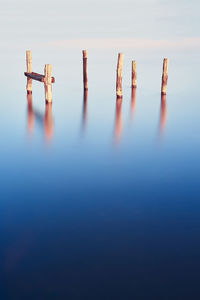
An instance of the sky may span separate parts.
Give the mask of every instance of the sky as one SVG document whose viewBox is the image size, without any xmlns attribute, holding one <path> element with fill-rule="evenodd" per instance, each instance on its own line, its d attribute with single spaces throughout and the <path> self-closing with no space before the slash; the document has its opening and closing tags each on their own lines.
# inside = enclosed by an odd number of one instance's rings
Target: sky
<svg viewBox="0 0 200 300">
<path fill-rule="evenodd" d="M 20 47 L 27 43 L 35 45 L 48 43 L 57 44 L 62 46 L 65 41 L 69 44 L 69 41 L 76 41 L 75 46 L 78 46 L 77 41 L 85 39 L 89 41 L 99 40 L 101 45 L 104 40 L 115 41 L 115 47 L 117 38 L 120 44 L 121 39 L 133 40 L 133 44 L 136 40 L 149 41 L 159 41 L 178 42 L 183 43 L 183 39 L 186 39 L 186 44 L 191 42 L 199 45 L 200 33 L 199 35 L 200 3 L 198 0 L 167 0 L 139 0 L 135 1 L 131 0 L 116 1 L 110 0 L 94 1 L 88 0 L 82 1 L 78 0 L 70 1 L 59 0 L 55 1 L 39 0 L 32 1 L 18 0 L 1 0 L 0 21 L 0 30 L 2 46 L 13 45 Z"/>
</svg>

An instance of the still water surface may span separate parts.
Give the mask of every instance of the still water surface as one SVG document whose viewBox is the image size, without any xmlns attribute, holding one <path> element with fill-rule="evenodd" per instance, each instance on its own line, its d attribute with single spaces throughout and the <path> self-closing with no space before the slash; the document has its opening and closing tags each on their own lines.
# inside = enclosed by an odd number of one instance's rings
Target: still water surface
<svg viewBox="0 0 200 300">
<path fill-rule="evenodd" d="M 21 55 L 13 72 L 7 72 L 2 79 L 1 91 L 0 132 L 1 140 L 0 155 L 1 159 L 0 244 L 1 286 L 0 295 L 2 300 L 13 299 L 198 299 L 200 294 L 198 285 L 200 262 L 200 114 L 199 75 L 196 65 L 197 59 L 191 60 L 185 75 L 185 56 L 175 56 L 170 60 L 169 71 L 168 93 L 166 98 L 161 99 L 160 92 L 162 65 L 162 55 L 139 57 L 138 66 L 138 89 L 132 92 L 130 86 L 130 63 L 126 60 L 124 71 L 124 96 L 122 101 L 115 101 L 115 72 L 118 53 L 89 53 L 89 93 L 84 97 L 82 90 L 82 76 L 81 51 L 70 53 L 70 60 L 65 61 L 65 56 L 61 52 L 61 58 L 51 53 L 51 61 L 56 82 L 53 86 L 53 106 L 45 106 L 43 85 L 37 82 L 33 82 L 33 95 L 27 98 L 25 88 L 26 80 L 22 73 L 25 69 L 25 56 Z M 33 54 L 33 71 L 41 72 L 45 64 L 37 65 Z M 5 57 L 5 62 L 1 59 L 2 66 L 6 70 L 9 55 Z"/>
</svg>

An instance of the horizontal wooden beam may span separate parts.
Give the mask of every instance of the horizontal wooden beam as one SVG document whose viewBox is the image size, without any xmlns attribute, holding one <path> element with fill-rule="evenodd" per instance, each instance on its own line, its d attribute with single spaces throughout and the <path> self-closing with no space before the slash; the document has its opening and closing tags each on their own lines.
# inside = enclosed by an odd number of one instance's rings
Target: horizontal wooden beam
<svg viewBox="0 0 200 300">
<path fill-rule="evenodd" d="M 29 72 L 24 72 L 24 75 L 27 77 L 37 81 L 44 82 L 45 76 L 46 75 L 39 74 L 34 72 L 28 73 Z M 55 83 L 55 78 L 53 77 L 51 77 L 51 82 L 54 83 Z"/>
</svg>

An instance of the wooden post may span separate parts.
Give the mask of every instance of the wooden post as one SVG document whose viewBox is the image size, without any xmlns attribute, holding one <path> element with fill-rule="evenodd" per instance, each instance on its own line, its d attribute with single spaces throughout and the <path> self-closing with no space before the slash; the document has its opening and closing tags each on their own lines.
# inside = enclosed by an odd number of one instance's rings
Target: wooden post
<svg viewBox="0 0 200 300">
<path fill-rule="evenodd" d="M 32 55 L 30 50 L 27 50 L 26 53 L 26 58 L 27 72 L 30 73 L 32 72 Z M 26 86 L 27 94 L 32 94 L 32 80 L 33 79 L 27 78 L 27 84 Z"/>
<path fill-rule="evenodd" d="M 136 65 L 136 61 L 132 61 L 132 88 L 136 88 L 137 86 L 137 78 Z"/>
<path fill-rule="evenodd" d="M 50 64 L 46 64 L 45 67 L 44 72 L 45 76 L 44 80 L 45 96 L 46 103 L 51 103 L 52 101 L 52 65 Z"/>
<path fill-rule="evenodd" d="M 121 53 L 119 53 L 118 56 L 117 72 L 116 87 L 116 92 L 117 98 L 121 98 L 123 97 L 122 86 L 122 73 L 123 63 L 123 59 L 124 55 Z"/>
<path fill-rule="evenodd" d="M 163 63 L 163 68 L 162 79 L 161 94 L 164 95 L 166 94 L 167 87 L 168 75 L 168 59 L 166 58 L 164 58 Z"/>
<path fill-rule="evenodd" d="M 87 50 L 84 50 L 82 51 L 83 55 L 83 78 L 84 90 L 88 90 L 88 82 L 87 67 L 87 59 L 88 57 Z"/>
</svg>

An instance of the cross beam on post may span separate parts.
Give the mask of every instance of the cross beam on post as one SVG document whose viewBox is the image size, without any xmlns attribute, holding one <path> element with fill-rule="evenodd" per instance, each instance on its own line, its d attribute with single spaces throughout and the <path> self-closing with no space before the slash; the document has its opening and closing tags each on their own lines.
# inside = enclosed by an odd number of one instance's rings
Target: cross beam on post
<svg viewBox="0 0 200 300">
<path fill-rule="evenodd" d="M 27 72 L 24 72 L 24 74 L 27 78 L 27 84 L 26 88 L 27 90 L 27 94 L 33 93 L 32 92 L 32 80 L 34 80 L 39 81 L 44 83 L 45 95 L 45 99 L 47 103 L 51 103 L 52 101 L 52 83 L 55 83 L 55 79 L 56 78 L 52 77 L 52 65 L 48 64 L 45 65 L 44 74 L 45 75 L 33 72 L 32 71 L 32 58 L 31 51 L 29 50 L 27 51 L 26 52 Z"/>
<path fill-rule="evenodd" d="M 45 75 L 44 75 L 37 73 L 33 72 L 29 73 L 28 72 L 24 72 L 24 75 L 29 78 L 33 79 L 37 81 L 44 82 L 45 80 Z M 55 83 L 55 79 L 53 76 L 51 79 L 52 84 L 53 83 Z"/>
</svg>

